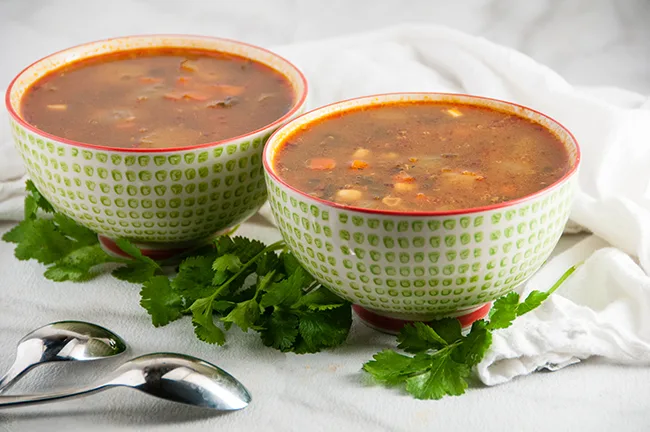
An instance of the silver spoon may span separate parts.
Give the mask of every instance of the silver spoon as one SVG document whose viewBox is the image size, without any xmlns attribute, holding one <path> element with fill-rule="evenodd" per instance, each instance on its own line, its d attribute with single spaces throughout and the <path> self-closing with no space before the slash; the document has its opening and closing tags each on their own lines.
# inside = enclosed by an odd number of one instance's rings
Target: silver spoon
<svg viewBox="0 0 650 432">
<path fill-rule="evenodd" d="M 16 382 L 25 372 L 38 365 L 50 362 L 63 361 L 85 361 L 101 359 L 118 355 L 124 352 L 127 346 L 121 337 L 102 327 L 91 323 L 76 321 L 62 321 L 49 324 L 33 331 L 21 339 L 18 345 L 16 357 L 14 363 L 9 370 L 0 380 L 0 393 L 6 390 Z"/>
<path fill-rule="evenodd" d="M 240 382 L 223 370 L 209 363 L 191 356 L 167 353 L 156 353 L 141 356 L 128 361 L 119 367 L 105 380 L 95 385 L 51 394 L 18 396 L 0 396 L 0 408 L 4 408 L 38 404 L 66 399 L 81 397 L 119 386 L 133 388 L 156 397 L 176 402 L 223 411 L 229 411 L 243 409 L 251 402 L 251 396 Z"/>
</svg>

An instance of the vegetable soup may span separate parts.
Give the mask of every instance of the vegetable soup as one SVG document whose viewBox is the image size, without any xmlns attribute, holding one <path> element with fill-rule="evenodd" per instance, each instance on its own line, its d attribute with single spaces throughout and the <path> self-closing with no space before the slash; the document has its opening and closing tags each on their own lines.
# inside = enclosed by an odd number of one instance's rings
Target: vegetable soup
<svg viewBox="0 0 650 432">
<path fill-rule="evenodd" d="M 294 100 L 290 83 L 282 74 L 263 64 L 231 54 L 187 48 L 152 48 L 126 51 L 89 58 L 65 66 L 46 75 L 28 89 L 22 99 L 21 109 L 24 119 L 38 129 L 62 138 L 103 146 L 126 148 L 157 148 L 193 146 L 234 137 L 262 128 L 280 118 L 290 110 Z"/>
<path fill-rule="evenodd" d="M 482 207 L 515 199 L 537 192 L 558 180 L 571 169 L 568 154 L 562 142 L 547 128 L 520 116 L 477 105 L 448 102 L 401 101 L 359 108 L 332 114 L 304 127 L 286 138 L 274 157 L 275 172 L 291 186 L 312 196 L 345 205 L 371 209 L 399 211 L 442 211 Z"/>
</svg>

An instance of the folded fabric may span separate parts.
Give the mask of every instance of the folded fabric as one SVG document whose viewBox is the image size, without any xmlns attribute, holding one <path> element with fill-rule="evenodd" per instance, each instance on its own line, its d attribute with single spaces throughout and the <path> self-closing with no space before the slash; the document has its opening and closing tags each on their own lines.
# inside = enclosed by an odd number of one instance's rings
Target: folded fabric
<svg viewBox="0 0 650 432">
<path fill-rule="evenodd" d="M 584 259 L 584 264 L 542 308 L 520 319 L 510 328 L 496 332 L 491 350 L 478 368 L 479 377 L 487 385 L 497 384 L 541 368 L 557 369 L 594 355 L 625 363 L 650 363 L 650 281 L 646 273 L 650 270 L 650 147 L 650 104 L 643 96 L 616 89 L 576 89 L 551 70 L 520 53 L 479 38 L 437 26 L 402 26 L 368 34 L 279 47 L 273 49 L 301 67 L 309 78 L 311 107 L 366 94 L 399 91 L 431 91 L 467 93 L 507 100 L 529 106 L 555 118 L 573 132 L 582 148 L 582 165 L 577 195 L 573 210 L 571 232 L 583 227 L 596 234 L 551 260 L 526 286 L 525 290 L 547 290 L 567 268 Z M 19 216 L 17 181 L 21 174 L 15 154 L 9 148 L 8 128 L 2 128 L 0 178 L 3 182 L 0 191 L 0 218 Z M 260 212 L 271 218 L 267 207 Z"/>
</svg>

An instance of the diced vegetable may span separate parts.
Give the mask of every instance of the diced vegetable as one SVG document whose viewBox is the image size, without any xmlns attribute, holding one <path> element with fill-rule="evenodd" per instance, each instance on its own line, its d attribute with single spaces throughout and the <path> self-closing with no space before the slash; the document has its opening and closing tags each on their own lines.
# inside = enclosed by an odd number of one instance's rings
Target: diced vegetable
<svg viewBox="0 0 650 432">
<path fill-rule="evenodd" d="M 399 205 L 403 199 L 396 197 L 387 196 L 382 199 L 382 203 L 389 207 L 395 207 Z"/>
<path fill-rule="evenodd" d="M 415 181 L 415 178 L 408 174 L 404 171 L 401 171 L 401 172 L 394 176 L 393 178 L 396 182 L 405 183 L 410 183 Z"/>
<path fill-rule="evenodd" d="M 341 189 L 336 192 L 336 201 L 341 202 L 348 203 L 352 203 L 357 201 L 361 199 L 363 195 L 361 191 L 353 189 Z"/>
<path fill-rule="evenodd" d="M 245 87 L 241 86 L 230 85 L 224 84 L 217 84 L 210 87 L 214 89 L 219 92 L 219 94 L 227 96 L 239 96 L 245 91 Z"/>
<path fill-rule="evenodd" d="M 370 150 L 363 148 L 359 148 L 353 153 L 352 157 L 355 159 L 360 159 L 367 158 L 370 154 Z"/>
<path fill-rule="evenodd" d="M 67 110 L 68 107 L 67 104 L 49 104 L 51 105 L 47 105 L 47 107 L 49 110 L 56 111 L 63 111 Z"/>
<path fill-rule="evenodd" d="M 308 168 L 315 170 L 333 170 L 336 166 L 336 162 L 334 159 L 326 158 L 312 158 L 307 163 Z"/>
<path fill-rule="evenodd" d="M 395 183 L 393 186 L 395 192 L 398 193 L 406 193 L 414 191 L 417 189 L 417 185 L 414 183 Z"/>
<path fill-rule="evenodd" d="M 445 111 L 450 115 L 455 118 L 459 117 L 463 115 L 456 107 L 452 108 Z"/>
<path fill-rule="evenodd" d="M 368 167 L 369 164 L 367 162 L 360 160 L 355 160 L 351 163 L 350 168 L 353 169 L 358 170 L 362 170 Z"/>
</svg>

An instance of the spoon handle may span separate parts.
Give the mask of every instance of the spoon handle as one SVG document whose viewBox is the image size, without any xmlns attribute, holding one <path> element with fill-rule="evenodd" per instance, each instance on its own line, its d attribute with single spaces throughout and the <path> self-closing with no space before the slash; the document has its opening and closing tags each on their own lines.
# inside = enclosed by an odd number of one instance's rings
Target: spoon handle
<svg viewBox="0 0 650 432">
<path fill-rule="evenodd" d="M 103 384 L 93 387 L 88 387 L 67 392 L 62 392 L 37 395 L 2 396 L 0 396 L 0 409 L 32 405 L 36 405 L 51 402 L 55 402 L 60 400 L 80 398 L 92 394 L 101 392 L 113 386 L 109 384 Z"/>
<path fill-rule="evenodd" d="M 10 368 L 5 375 L 0 378 L 0 394 L 1 394 L 10 388 L 14 384 L 15 384 L 22 375 L 37 364 L 27 360 L 22 356 L 18 356 Z"/>
</svg>

